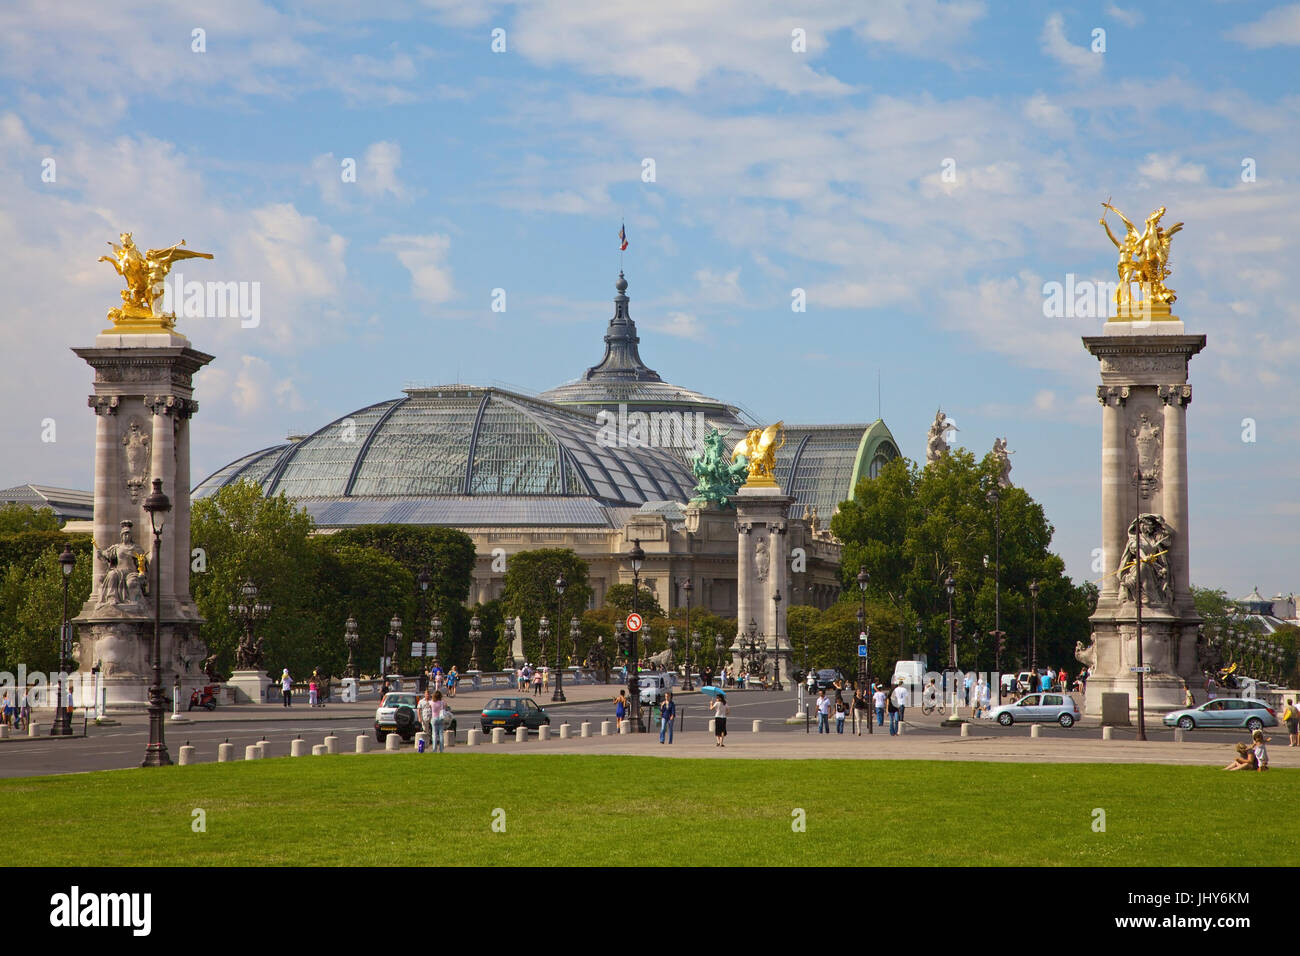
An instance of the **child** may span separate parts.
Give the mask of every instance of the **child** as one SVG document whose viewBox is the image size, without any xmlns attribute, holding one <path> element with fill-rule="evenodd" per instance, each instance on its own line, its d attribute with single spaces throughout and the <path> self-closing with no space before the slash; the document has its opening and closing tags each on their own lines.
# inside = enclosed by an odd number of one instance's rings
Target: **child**
<svg viewBox="0 0 1300 956">
<path fill-rule="evenodd" d="M 843 699 L 837 699 L 835 707 L 836 719 L 836 730 L 837 734 L 843 734 L 845 721 L 847 711 Z"/>
<path fill-rule="evenodd" d="M 1266 742 L 1271 739 L 1265 736 L 1261 730 L 1257 730 L 1252 733 L 1253 753 L 1259 771 L 1266 771 L 1268 768 L 1268 759 L 1266 746 Z"/>
</svg>

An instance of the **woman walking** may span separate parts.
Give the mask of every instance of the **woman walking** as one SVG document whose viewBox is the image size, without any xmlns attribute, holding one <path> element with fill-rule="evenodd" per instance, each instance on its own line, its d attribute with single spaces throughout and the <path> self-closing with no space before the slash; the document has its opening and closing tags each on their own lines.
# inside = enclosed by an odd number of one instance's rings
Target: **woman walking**
<svg viewBox="0 0 1300 956">
<path fill-rule="evenodd" d="M 287 708 L 291 706 L 291 697 L 293 680 L 288 669 L 284 668 L 282 673 L 281 682 L 281 686 L 283 707 Z"/>
<path fill-rule="evenodd" d="M 617 724 L 621 725 L 622 721 L 627 717 L 628 707 L 628 700 L 626 694 L 626 690 L 620 690 L 618 696 L 613 699 L 615 704 L 615 712 Z"/>
<path fill-rule="evenodd" d="M 1282 715 L 1282 720 L 1288 731 L 1289 740 L 1288 747 L 1300 746 L 1300 713 L 1292 699 L 1288 699 Z"/>
<path fill-rule="evenodd" d="M 715 712 L 715 733 L 717 740 L 716 746 L 725 747 L 724 739 L 727 734 L 727 718 L 729 707 L 726 701 L 725 694 L 718 694 L 710 705 L 710 709 Z"/>
<path fill-rule="evenodd" d="M 444 704 L 441 691 L 435 691 L 431 707 L 432 717 L 434 752 L 444 752 L 444 738 L 446 705 Z"/>
</svg>

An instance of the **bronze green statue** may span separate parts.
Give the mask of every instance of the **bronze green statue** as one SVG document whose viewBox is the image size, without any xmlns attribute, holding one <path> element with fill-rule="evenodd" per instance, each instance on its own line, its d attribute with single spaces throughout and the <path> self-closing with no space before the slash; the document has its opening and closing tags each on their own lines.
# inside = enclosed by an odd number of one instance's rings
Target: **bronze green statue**
<svg viewBox="0 0 1300 956">
<path fill-rule="evenodd" d="M 692 471 L 698 479 L 691 502 L 712 502 L 723 508 L 732 506 L 730 500 L 748 477 L 748 460 L 743 454 L 733 463 L 725 452 L 723 442 L 725 436 L 720 434 L 716 428 L 712 428 L 704 439 L 702 454 L 692 458 Z"/>
</svg>

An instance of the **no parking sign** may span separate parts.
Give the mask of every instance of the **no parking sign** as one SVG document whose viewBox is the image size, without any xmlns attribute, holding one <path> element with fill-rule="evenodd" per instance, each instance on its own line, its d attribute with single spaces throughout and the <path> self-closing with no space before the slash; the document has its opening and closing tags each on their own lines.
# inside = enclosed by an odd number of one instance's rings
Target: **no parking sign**
<svg viewBox="0 0 1300 956">
<path fill-rule="evenodd" d="M 626 620 L 626 626 L 628 631 L 633 632 L 637 632 L 642 628 L 643 624 L 642 618 L 639 614 L 634 612 L 629 614 Z"/>
</svg>

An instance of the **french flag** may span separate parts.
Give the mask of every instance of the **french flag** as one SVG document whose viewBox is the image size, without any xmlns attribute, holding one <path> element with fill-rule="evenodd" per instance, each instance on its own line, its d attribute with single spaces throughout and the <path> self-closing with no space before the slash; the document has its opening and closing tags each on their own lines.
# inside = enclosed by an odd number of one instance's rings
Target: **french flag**
<svg viewBox="0 0 1300 956">
<path fill-rule="evenodd" d="M 620 246 L 620 251 L 625 251 L 628 247 L 628 243 L 625 232 L 625 226 L 621 225 L 619 234 Z"/>
</svg>

